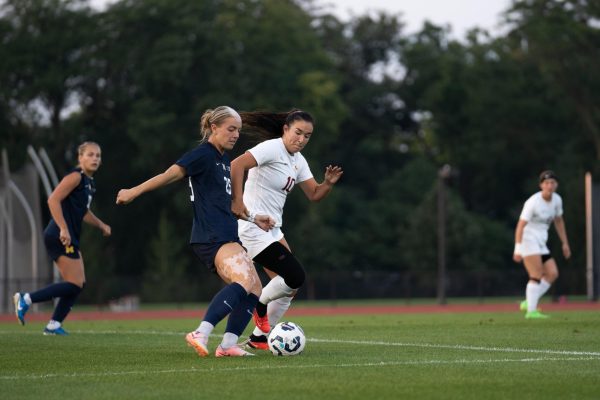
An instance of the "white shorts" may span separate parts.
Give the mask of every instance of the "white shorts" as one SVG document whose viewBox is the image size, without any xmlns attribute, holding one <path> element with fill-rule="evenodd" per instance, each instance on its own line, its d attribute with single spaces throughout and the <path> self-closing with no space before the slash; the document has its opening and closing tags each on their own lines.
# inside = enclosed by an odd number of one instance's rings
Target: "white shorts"
<svg viewBox="0 0 600 400">
<path fill-rule="evenodd" d="M 267 232 L 258 227 L 255 223 L 251 223 L 246 221 L 238 221 L 238 234 L 243 245 L 247 250 L 249 256 L 252 259 L 271 244 L 282 239 L 284 236 L 280 228 L 276 227 Z"/>
<path fill-rule="evenodd" d="M 540 242 L 539 240 L 531 239 L 524 237 L 521 243 L 521 256 L 524 257 L 532 255 L 542 255 L 551 254 L 545 242 Z"/>
</svg>

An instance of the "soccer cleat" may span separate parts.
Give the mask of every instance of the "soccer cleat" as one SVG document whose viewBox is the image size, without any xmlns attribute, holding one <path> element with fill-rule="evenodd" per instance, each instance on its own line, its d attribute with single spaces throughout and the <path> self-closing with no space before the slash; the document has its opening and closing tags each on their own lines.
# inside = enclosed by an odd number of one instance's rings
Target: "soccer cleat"
<svg viewBox="0 0 600 400">
<path fill-rule="evenodd" d="M 257 336 L 252 335 L 250 338 L 240 344 L 246 347 L 251 349 L 262 350 L 269 350 L 269 348 L 268 344 L 266 340 L 266 336 L 257 337 Z M 257 340 L 253 338 L 264 338 L 265 340 L 263 341 Z"/>
<path fill-rule="evenodd" d="M 15 309 L 15 313 L 19 322 L 21 325 L 25 325 L 25 315 L 29 308 L 29 306 L 25 300 L 22 294 L 18 292 L 19 293 L 15 293 L 13 297 Z"/>
<path fill-rule="evenodd" d="M 51 329 L 45 328 L 43 332 L 44 335 L 47 336 L 64 336 L 68 335 L 68 332 L 63 329 L 62 327 L 58 327 L 57 329 Z"/>
<path fill-rule="evenodd" d="M 246 351 L 239 347 L 240 346 L 235 345 L 227 349 L 223 349 L 220 344 L 216 349 L 215 353 L 215 357 L 228 357 L 251 356 L 255 356 L 255 355 Z"/>
<path fill-rule="evenodd" d="M 201 333 L 195 331 L 187 334 L 185 338 L 189 346 L 194 348 L 199 356 L 204 357 L 208 355 L 207 343 L 207 339 L 205 335 Z"/>
<path fill-rule="evenodd" d="M 266 315 L 262 317 L 261 317 L 257 314 L 256 310 L 254 310 L 252 316 L 254 322 L 257 328 L 258 328 L 267 335 L 270 332 L 271 328 L 268 320 L 268 316 Z"/>
<path fill-rule="evenodd" d="M 537 310 L 533 311 L 530 311 L 525 314 L 525 318 L 528 319 L 548 319 L 549 317 L 548 315 L 544 314 L 543 314 Z"/>
<path fill-rule="evenodd" d="M 522 311 L 526 312 L 528 308 L 528 304 L 527 300 L 523 300 L 520 304 L 520 311 Z M 542 311 L 542 308 L 538 306 L 537 309 L 537 311 Z"/>
<path fill-rule="evenodd" d="M 522 300 L 524 301 L 520 302 L 520 311 L 527 311 L 528 305 L 527 300 Z"/>
</svg>

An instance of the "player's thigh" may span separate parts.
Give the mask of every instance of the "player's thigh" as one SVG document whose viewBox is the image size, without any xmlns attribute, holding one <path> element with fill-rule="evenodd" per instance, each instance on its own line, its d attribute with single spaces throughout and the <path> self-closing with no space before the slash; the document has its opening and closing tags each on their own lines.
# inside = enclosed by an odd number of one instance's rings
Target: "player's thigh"
<svg viewBox="0 0 600 400">
<path fill-rule="evenodd" d="M 82 288 L 85 281 L 85 273 L 83 260 L 81 257 L 76 259 L 64 256 L 60 256 L 55 262 L 60 272 L 62 278 L 66 281 L 74 284 Z"/>
<path fill-rule="evenodd" d="M 290 247 L 288 243 L 285 238 L 286 237 L 282 237 L 279 241 L 282 245 L 286 247 L 290 252 L 292 252 Z"/>
<path fill-rule="evenodd" d="M 543 272 L 543 267 L 541 255 L 531 255 L 523 257 L 523 262 L 526 269 L 530 278 L 541 279 Z"/>
<path fill-rule="evenodd" d="M 214 263 L 218 274 L 226 283 L 237 283 L 246 289 L 247 292 L 259 295 L 261 288 L 260 281 L 255 269 L 252 261 L 246 252 L 240 244 L 232 241 L 221 246 L 216 254 Z"/>
</svg>

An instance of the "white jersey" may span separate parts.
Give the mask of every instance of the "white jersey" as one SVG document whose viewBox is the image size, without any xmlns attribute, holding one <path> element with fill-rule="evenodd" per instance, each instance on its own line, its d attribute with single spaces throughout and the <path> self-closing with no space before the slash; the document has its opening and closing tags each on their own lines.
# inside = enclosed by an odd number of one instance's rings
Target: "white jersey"
<svg viewBox="0 0 600 400">
<path fill-rule="evenodd" d="M 296 184 L 307 180 L 313 177 L 306 160 L 299 152 L 291 154 L 287 151 L 281 137 L 265 141 L 248 150 L 256 160 L 257 166 L 249 170 L 243 196 L 244 203 L 251 213 L 270 215 L 276 222 L 275 227 L 282 227 L 283 208 L 288 195 Z"/>
<path fill-rule="evenodd" d="M 528 221 L 524 228 L 523 237 L 523 242 L 536 242 L 541 245 L 547 242 L 549 227 L 556 217 L 562 216 L 563 212 L 562 199 L 557 193 L 553 193 L 551 200 L 549 201 L 544 200 L 541 191 L 531 196 L 525 203 L 519 219 Z"/>
</svg>

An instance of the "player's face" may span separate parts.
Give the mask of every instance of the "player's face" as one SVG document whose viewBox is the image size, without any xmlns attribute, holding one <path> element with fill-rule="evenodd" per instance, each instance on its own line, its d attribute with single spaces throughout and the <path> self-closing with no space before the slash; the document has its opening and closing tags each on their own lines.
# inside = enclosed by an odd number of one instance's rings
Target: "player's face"
<svg viewBox="0 0 600 400">
<path fill-rule="evenodd" d="M 83 153 L 78 157 L 79 165 L 83 170 L 86 175 L 91 175 L 96 172 L 99 167 L 101 163 L 101 152 L 100 148 L 96 145 L 87 145 L 84 149 Z"/>
<path fill-rule="evenodd" d="M 232 150 L 239 137 L 242 124 L 240 119 L 233 117 L 228 117 L 218 126 L 214 124 L 212 126 L 212 133 L 209 139 L 210 142 L 222 152 L 226 150 Z"/>
<path fill-rule="evenodd" d="M 540 183 L 540 187 L 541 191 L 545 194 L 550 194 L 555 192 L 558 186 L 558 182 L 554 179 L 546 179 Z"/>
<path fill-rule="evenodd" d="M 313 130 L 313 124 L 303 120 L 296 120 L 290 125 L 284 125 L 284 133 L 282 138 L 287 151 L 292 154 L 301 151 L 306 145 L 312 136 Z"/>
</svg>

